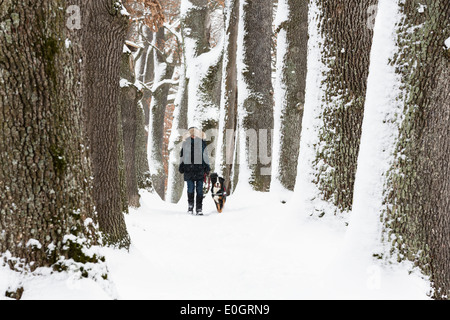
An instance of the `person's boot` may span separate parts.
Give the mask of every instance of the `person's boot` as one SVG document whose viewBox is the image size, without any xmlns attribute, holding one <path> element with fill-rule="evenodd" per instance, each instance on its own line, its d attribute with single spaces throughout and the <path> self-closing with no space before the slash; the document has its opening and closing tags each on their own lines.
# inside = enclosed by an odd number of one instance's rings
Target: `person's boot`
<svg viewBox="0 0 450 320">
<path fill-rule="evenodd" d="M 188 193 L 188 212 L 189 214 L 193 214 L 194 212 L 194 202 L 195 194 L 193 193 Z"/>
<path fill-rule="evenodd" d="M 202 216 L 203 214 L 203 196 L 197 196 L 196 203 L 196 209 L 197 215 L 198 215 Z"/>
</svg>

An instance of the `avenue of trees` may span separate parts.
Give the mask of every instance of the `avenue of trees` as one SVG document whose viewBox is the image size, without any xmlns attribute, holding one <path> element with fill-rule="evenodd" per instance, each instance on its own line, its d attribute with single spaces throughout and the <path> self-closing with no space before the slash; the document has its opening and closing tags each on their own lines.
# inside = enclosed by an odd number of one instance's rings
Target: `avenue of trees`
<svg viewBox="0 0 450 320">
<path fill-rule="evenodd" d="M 131 241 L 124 218 L 128 208 L 140 206 L 139 190 L 146 189 L 171 202 L 179 202 L 185 185 L 176 169 L 182 132 L 192 126 L 201 127 L 207 134 L 213 169 L 225 178 L 231 193 L 244 186 L 255 191 L 289 193 L 308 202 L 304 214 L 320 217 L 351 214 L 355 197 L 369 159 L 363 155 L 377 137 L 368 130 L 376 125 L 392 128 L 391 140 L 377 154 L 387 153 L 385 166 L 379 166 L 380 193 L 384 198 L 378 209 L 385 241 L 393 248 L 386 259 L 411 260 L 430 278 L 434 287 L 433 298 L 444 299 L 450 295 L 450 49 L 450 2 L 446 0 L 150 0 L 0 0 L 0 255 L 12 268 L 33 270 L 39 267 L 54 267 L 63 257 L 83 263 L 101 261 L 102 257 L 88 255 L 84 249 L 98 244 L 129 248 Z M 390 10 L 395 10 L 393 28 L 388 35 L 393 39 L 393 51 L 386 53 L 386 60 L 375 59 L 383 54 L 384 44 L 376 39 Z M 393 79 L 388 106 L 381 105 L 375 118 L 373 94 L 384 78 Z M 172 127 L 168 133 L 166 123 L 169 104 L 174 106 Z"/>
</svg>

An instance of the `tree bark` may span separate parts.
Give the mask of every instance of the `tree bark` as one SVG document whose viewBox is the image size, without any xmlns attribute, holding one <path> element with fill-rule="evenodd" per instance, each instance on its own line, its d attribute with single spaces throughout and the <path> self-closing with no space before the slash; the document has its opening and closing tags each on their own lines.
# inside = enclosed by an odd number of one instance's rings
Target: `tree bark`
<svg viewBox="0 0 450 320">
<path fill-rule="evenodd" d="M 142 28 L 142 37 L 145 38 L 144 43 L 144 48 L 142 49 L 142 53 L 139 59 L 140 62 L 136 71 L 137 73 L 137 79 L 144 83 L 150 82 L 149 81 L 154 78 L 153 70 L 153 61 L 151 58 L 154 56 L 152 55 L 153 47 L 150 45 L 153 41 L 154 33 L 149 28 L 144 25 Z"/>
<path fill-rule="evenodd" d="M 193 41 L 193 46 L 188 48 L 192 51 L 183 50 L 188 59 L 199 56 L 204 53 L 208 52 L 210 49 L 209 40 L 210 42 L 210 30 L 209 11 L 208 0 L 182 0 L 186 4 L 184 5 L 189 7 L 182 18 L 182 32 L 184 49 L 186 49 L 186 41 Z"/>
<path fill-rule="evenodd" d="M 237 47 L 239 18 L 239 0 L 228 0 L 226 3 L 226 10 L 225 41 L 222 77 L 222 84 L 220 110 L 219 129 L 216 163 L 216 170 L 218 174 L 224 177 L 227 185 L 227 190 L 231 190 L 233 164 L 233 160 L 235 151 L 235 137 L 237 125 L 237 97 L 238 93 L 237 82 Z"/>
<path fill-rule="evenodd" d="M 255 191 L 269 191 L 271 182 L 271 160 L 262 157 L 270 157 L 270 154 L 264 154 L 264 149 L 271 150 L 272 131 L 274 127 L 273 110 L 274 103 L 273 98 L 271 49 L 272 41 L 273 1 L 269 0 L 256 1 L 250 0 L 241 0 L 240 12 L 242 19 L 240 29 L 244 32 L 239 35 L 238 55 L 238 71 L 239 87 L 245 86 L 246 90 L 238 91 L 239 142 L 240 146 L 239 183 L 249 183 Z M 253 137 L 250 143 L 245 136 L 250 132 Z M 259 146 L 252 146 L 255 142 Z"/>
<path fill-rule="evenodd" d="M 97 219 L 91 194 L 91 168 L 87 150 L 83 118 L 84 101 L 80 99 L 82 92 L 79 83 L 82 79 L 82 66 L 79 62 L 82 56 L 78 35 L 66 29 L 66 0 L 38 0 L 31 2 L 9 0 L 0 5 L 0 201 L 0 254 L 8 251 L 11 255 L 10 266 L 18 269 L 51 266 L 63 257 L 80 262 L 84 260 L 94 262 L 97 258 L 85 256 L 82 249 L 97 241 L 97 233 L 93 227 Z"/>
<path fill-rule="evenodd" d="M 318 6 L 321 11 L 320 22 L 320 31 L 324 40 L 322 52 L 322 62 L 327 68 L 322 86 L 324 91 L 320 108 L 322 125 L 319 132 L 319 145 L 316 150 L 317 155 L 312 165 L 318 168 L 314 182 L 319 190 L 322 199 L 333 204 L 336 208 L 336 213 L 350 211 L 352 207 L 354 185 L 360 142 L 371 50 L 373 35 L 373 30 L 368 27 L 369 10 L 372 6 L 377 4 L 377 0 L 340 0 L 326 1 L 316 0 Z"/>
<path fill-rule="evenodd" d="M 148 160 L 148 149 L 147 151 L 148 137 L 147 124 L 145 121 L 145 113 L 143 104 L 141 98 L 141 102 L 138 104 L 136 114 L 137 118 L 136 137 L 136 161 L 137 183 L 139 189 L 143 189 L 149 191 L 153 190 L 152 185 Z"/>
<path fill-rule="evenodd" d="M 175 107 L 173 127 L 170 138 L 169 149 L 169 163 L 168 186 L 167 195 L 166 199 L 172 203 L 178 203 L 181 199 L 184 188 L 184 178 L 182 174 L 180 174 L 178 170 L 179 166 L 180 154 L 183 140 L 182 139 L 183 134 L 188 126 L 188 121 L 187 117 L 188 109 L 188 90 L 187 90 L 189 82 L 185 80 L 183 74 L 180 80 L 180 85 L 178 93 L 177 102 Z M 184 63 L 182 67 L 184 70 Z"/>
<path fill-rule="evenodd" d="M 153 95 L 150 107 L 150 156 L 152 185 L 157 194 L 164 200 L 166 191 L 166 180 L 167 178 L 164 166 L 163 150 L 164 146 L 164 122 L 170 86 L 169 84 L 159 84 L 165 80 L 171 80 L 175 70 L 174 66 L 168 63 L 158 50 L 154 50 L 154 58 L 155 74 Z M 156 46 L 162 51 L 164 50 L 165 36 L 165 28 L 160 28 L 156 34 Z"/>
<path fill-rule="evenodd" d="M 138 116 L 137 141 L 137 153 L 136 157 L 137 161 L 137 175 L 139 189 L 152 190 L 152 184 L 148 159 L 148 147 L 150 115 L 150 107 L 152 99 L 152 92 L 149 90 L 144 90 L 143 94 L 137 115 Z M 144 51 L 141 57 L 141 61 L 137 76 L 138 80 L 146 85 L 154 79 L 154 49 L 150 45 L 153 41 L 154 34 L 150 29 L 143 25 L 143 37 L 146 37 Z"/>
<path fill-rule="evenodd" d="M 283 188 L 293 191 L 295 187 L 300 147 L 300 140 L 305 99 L 308 37 L 308 0 L 281 0 L 278 5 L 280 11 L 286 10 L 288 14 L 278 27 L 278 33 L 277 84 L 275 88 L 275 114 L 277 118 L 274 135 L 279 143 L 274 143 L 272 187 L 278 184 Z"/>
<path fill-rule="evenodd" d="M 134 57 L 129 53 L 124 53 L 122 59 L 122 68 L 121 66 L 122 82 L 120 99 L 122 131 L 123 137 L 124 161 L 126 181 L 127 199 L 127 203 L 131 206 L 136 208 L 140 206 L 140 198 L 137 177 L 137 137 L 139 105 L 139 102 L 142 97 L 142 94 L 138 88 L 134 85 L 135 81 L 134 68 Z"/>
<path fill-rule="evenodd" d="M 86 63 L 85 95 L 87 104 L 87 122 L 92 158 L 94 182 L 93 194 L 99 218 L 99 224 L 107 242 L 120 247 L 128 247 L 130 242 L 124 219 L 122 205 L 119 172 L 119 108 L 120 86 L 119 88 L 121 62 L 127 27 L 127 18 L 122 16 L 114 1 L 108 0 L 83 1 L 79 4 L 83 8 L 83 18 L 84 24 L 81 30 Z"/>
<path fill-rule="evenodd" d="M 122 108 L 120 104 L 117 106 L 118 112 L 118 129 L 117 127 L 118 133 L 118 147 L 117 145 L 118 153 L 118 165 L 119 175 L 120 197 L 121 208 L 124 213 L 129 213 L 128 193 L 126 172 L 125 165 L 125 158 L 124 135 L 124 130 L 122 122 Z"/>
<path fill-rule="evenodd" d="M 399 253 L 398 260 L 408 259 L 412 261 L 430 276 L 434 289 L 434 298 L 447 300 L 450 295 L 450 211 L 450 165 L 448 160 L 450 156 L 450 84 L 448 80 L 450 75 L 449 55 L 443 45 L 450 35 L 448 21 L 450 17 L 450 3 L 446 1 L 423 1 L 421 11 L 416 1 L 409 0 L 399 4 L 403 17 L 397 32 L 397 41 L 398 51 L 392 60 L 401 79 L 403 94 L 397 98 L 403 106 L 403 120 L 399 130 L 399 139 L 396 150 L 396 158 L 388 175 L 386 198 L 385 223 L 391 240 Z"/>
<path fill-rule="evenodd" d="M 141 76 L 141 80 L 144 84 L 148 85 L 150 82 L 154 81 L 155 74 L 154 57 L 154 50 L 153 46 L 150 46 L 150 43 L 153 43 L 154 37 L 154 33 L 148 30 L 147 29 L 146 36 L 146 44 L 148 44 L 148 48 L 145 55 L 145 62 L 141 64 L 143 65 Z M 152 99 L 152 93 L 149 89 L 144 91 L 144 96 L 142 100 L 144 110 L 145 114 L 145 125 L 148 126 L 150 122 L 150 106 Z"/>
</svg>

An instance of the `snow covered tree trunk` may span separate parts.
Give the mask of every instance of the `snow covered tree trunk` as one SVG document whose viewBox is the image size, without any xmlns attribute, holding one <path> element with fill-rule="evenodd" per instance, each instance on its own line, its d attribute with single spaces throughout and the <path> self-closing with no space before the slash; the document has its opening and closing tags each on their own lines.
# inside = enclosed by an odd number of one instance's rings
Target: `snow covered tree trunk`
<svg viewBox="0 0 450 320">
<path fill-rule="evenodd" d="M 209 139 L 211 134 L 216 135 L 213 131 L 218 129 L 219 123 L 221 88 L 223 51 L 220 45 L 208 52 L 196 58 L 197 68 L 188 67 L 189 83 L 189 101 L 188 118 L 189 124 L 199 127 L 206 133 Z M 214 143 L 218 142 L 215 139 Z"/>
<path fill-rule="evenodd" d="M 141 77 L 140 82 L 141 80 L 144 84 L 148 84 L 154 80 L 155 75 L 154 73 L 155 69 L 154 62 L 154 47 L 149 45 L 153 43 L 154 39 L 154 33 L 147 30 L 146 35 L 146 39 L 145 43 L 148 43 L 148 48 L 145 55 L 142 56 L 143 61 L 141 70 Z M 145 114 L 145 123 L 148 127 L 150 119 L 150 106 L 152 98 L 152 93 L 149 89 L 144 91 L 144 96 L 142 100 L 144 110 Z"/>
<path fill-rule="evenodd" d="M 371 12 L 376 8 L 377 0 L 333 0 L 329 1 L 313 0 L 310 6 L 310 33 L 307 89 L 300 155 L 298 186 L 297 190 L 305 201 L 312 205 L 307 210 L 320 216 L 351 211 L 352 206 L 354 185 L 361 133 L 373 34 L 373 29 L 370 24 Z"/>
<path fill-rule="evenodd" d="M 273 96 L 271 58 L 273 9 L 273 0 L 256 1 L 242 0 L 240 4 L 240 14 L 238 44 L 238 56 L 237 60 L 238 68 L 238 121 L 239 167 L 234 169 L 239 170 L 239 184 L 250 185 L 255 191 L 269 191 L 271 181 L 271 163 L 270 154 L 272 139 L 272 131 L 274 127 L 273 108 Z"/>
<path fill-rule="evenodd" d="M 153 55 L 152 50 L 153 52 L 153 48 L 150 44 L 153 42 L 154 33 L 149 28 L 144 25 L 142 28 L 142 37 L 145 38 L 144 40 L 142 52 L 137 62 L 136 71 L 136 75 L 138 80 L 146 84 L 146 81 L 154 78 L 152 65 L 154 60 L 152 59 Z"/>
<path fill-rule="evenodd" d="M 224 53 L 222 77 L 222 83 L 218 140 L 216 162 L 216 172 L 225 179 L 227 186 L 227 190 L 231 190 L 232 173 L 234 153 L 236 152 L 235 147 L 235 138 L 237 122 L 237 96 L 238 92 L 237 83 L 237 44 L 239 16 L 239 0 L 228 0 L 226 3 L 226 15 Z"/>
<path fill-rule="evenodd" d="M 210 36 L 209 27 L 210 26 L 208 0 L 181 0 L 181 13 L 182 27 L 183 45 L 185 53 L 188 59 L 199 56 L 204 53 L 209 51 L 210 46 L 209 45 Z"/>
<path fill-rule="evenodd" d="M 140 198 L 138 189 L 137 172 L 137 134 L 138 124 L 139 102 L 142 97 L 140 90 L 134 85 L 135 81 L 134 68 L 134 59 L 131 53 L 124 53 L 122 59 L 121 73 L 122 77 L 121 81 L 120 110 L 122 128 L 124 157 L 124 167 L 126 180 L 127 202 L 129 206 L 136 207 L 140 206 L 139 200 Z"/>
<path fill-rule="evenodd" d="M 184 179 L 183 175 L 179 173 L 180 155 L 182 143 L 182 136 L 188 126 L 188 121 L 187 117 L 188 111 L 188 90 L 187 92 L 188 81 L 184 79 L 184 74 L 182 74 L 175 104 L 174 118 L 172 131 L 171 133 L 169 145 L 169 163 L 168 184 L 167 195 L 166 199 L 172 203 L 178 203 L 181 199 L 184 188 Z M 183 61 L 181 68 L 185 69 Z"/>
<path fill-rule="evenodd" d="M 118 162 L 120 193 L 120 198 L 121 206 L 123 213 L 129 213 L 128 193 L 126 173 L 125 164 L 125 158 L 124 135 L 124 130 L 122 122 L 122 108 L 120 104 L 118 106 L 118 143 L 117 147 L 118 151 Z"/>
<path fill-rule="evenodd" d="M 182 42 L 183 52 L 180 81 L 172 130 L 169 149 L 170 154 L 167 199 L 175 203 L 180 200 L 184 187 L 184 181 L 182 175 L 178 171 L 181 136 L 190 126 L 204 127 L 205 130 L 218 125 L 218 101 L 215 105 L 217 112 L 212 116 L 217 119 L 211 126 L 210 117 L 204 106 L 209 102 L 202 97 L 214 97 L 220 100 L 220 93 L 217 95 L 211 94 L 215 88 L 220 87 L 220 82 L 216 79 L 217 70 L 221 70 L 220 61 L 215 53 L 214 57 L 208 56 L 210 49 L 210 32 L 209 28 L 210 24 L 208 0 L 181 0 L 181 32 L 180 37 Z M 209 59 L 205 62 L 198 57 L 202 56 Z"/>
<path fill-rule="evenodd" d="M 210 40 L 211 34 L 211 13 L 209 0 L 191 0 L 184 3 L 184 12 L 182 12 L 182 22 L 183 48 L 186 61 L 185 67 L 188 86 L 188 127 L 194 126 L 203 130 L 207 135 L 207 140 L 211 140 L 214 135 L 213 145 L 209 146 L 208 150 L 215 150 L 215 146 L 217 142 L 216 131 L 218 129 L 219 121 L 223 54 L 223 46 L 218 44 L 215 48 L 211 48 Z M 215 160 L 210 154 L 210 159 Z"/>
<path fill-rule="evenodd" d="M 450 133 L 448 125 L 450 120 L 449 107 L 450 89 L 448 80 L 449 74 L 449 55 L 444 43 L 450 36 L 450 30 L 447 22 L 450 15 L 450 4 L 446 1 L 402 1 L 380 0 L 375 27 L 374 44 L 372 56 L 357 175 L 355 185 L 355 202 L 350 226 L 355 225 L 361 236 L 377 233 L 391 251 L 376 253 L 389 259 L 410 260 L 428 275 L 433 283 L 435 298 L 448 298 L 450 281 L 449 214 L 449 180 L 450 169 L 448 161 L 450 151 L 449 146 Z M 381 231 L 376 229 L 381 220 L 383 225 Z M 361 248 L 368 248 L 364 243 Z"/>
<path fill-rule="evenodd" d="M 152 185 L 157 194 L 164 200 L 165 198 L 167 176 L 164 167 L 163 151 L 164 133 L 164 122 L 170 86 L 169 84 L 160 84 L 166 80 L 171 80 L 174 73 L 174 66 L 166 61 L 166 59 L 158 50 L 154 50 L 154 58 L 155 74 L 152 97 L 150 108 L 149 145 L 150 166 L 152 181 Z M 160 28 L 155 37 L 156 42 L 155 44 L 161 51 L 164 49 L 165 37 L 165 28 Z"/>
<path fill-rule="evenodd" d="M 137 139 L 137 171 L 138 187 L 141 189 L 152 190 L 152 184 L 149 166 L 148 147 L 150 116 L 150 107 L 152 99 L 152 94 L 151 90 L 143 90 L 143 96 L 139 105 L 139 109 L 137 114 L 138 118 Z M 147 85 L 150 82 L 154 80 L 154 49 L 150 44 L 153 42 L 154 34 L 151 30 L 144 26 L 143 27 L 143 37 L 145 37 L 143 53 L 137 66 L 136 71 L 138 80 Z"/>
<path fill-rule="evenodd" d="M 114 0 L 97 0 L 95 1 L 81 1 L 80 5 L 83 13 L 83 26 L 81 30 L 86 62 L 85 96 L 87 104 L 87 118 L 94 177 L 94 199 L 99 218 L 100 229 L 104 233 L 106 241 L 112 244 L 127 247 L 130 242 L 123 215 L 119 174 L 119 126 L 120 68 L 127 27 L 127 19 L 120 15 L 120 8 Z"/>
<path fill-rule="evenodd" d="M 145 112 L 143 104 L 141 100 L 138 104 L 136 112 L 136 171 L 138 188 L 148 190 L 148 191 L 152 190 L 152 183 L 150 173 L 148 158 L 148 132 L 146 128 L 147 125 L 145 117 Z"/>
<path fill-rule="evenodd" d="M 66 27 L 66 0 L 37 0 L 32 2 L 16 1 L 5 1 L 0 6 L 0 224 L 0 254 L 8 252 L 5 256 L 11 267 L 23 270 L 53 265 L 62 257 L 80 262 L 83 257 L 94 263 L 94 258 L 85 257 L 82 249 L 98 240 L 94 225 L 97 220 L 92 197 L 91 170 L 86 144 L 83 110 L 82 90 L 78 84 L 82 79 L 82 66 L 79 62 L 82 56 L 79 38 L 76 32 L 72 33 Z"/>
<path fill-rule="evenodd" d="M 281 0 L 278 4 L 277 20 L 276 27 L 278 32 L 277 51 L 277 76 L 275 90 L 275 127 L 274 138 L 278 143 L 274 143 L 272 185 L 272 189 L 287 189 L 293 191 L 296 183 L 302 121 L 305 99 L 308 35 L 308 0 Z"/>
<path fill-rule="evenodd" d="M 384 217 L 390 240 L 398 251 L 399 260 L 408 259 L 414 262 L 430 276 L 435 288 L 434 297 L 440 299 L 447 299 L 450 295 L 450 152 L 450 81 L 450 60 L 444 44 L 450 36 L 450 28 L 448 23 L 450 16 L 450 3 L 446 1 L 409 1 L 399 2 L 401 22 L 397 29 L 397 44 L 398 50 L 391 59 L 397 73 L 401 78 L 401 92 L 397 98 L 401 106 L 401 119 L 399 129 L 399 136 L 394 155 L 395 159 L 388 174 Z"/>
</svg>

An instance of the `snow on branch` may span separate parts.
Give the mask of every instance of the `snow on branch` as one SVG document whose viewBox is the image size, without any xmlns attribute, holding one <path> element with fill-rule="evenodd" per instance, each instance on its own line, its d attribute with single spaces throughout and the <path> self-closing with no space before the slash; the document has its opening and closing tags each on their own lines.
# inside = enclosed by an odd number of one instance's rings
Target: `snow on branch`
<svg viewBox="0 0 450 320">
<path fill-rule="evenodd" d="M 179 84 L 179 80 L 165 79 L 153 85 L 152 90 L 151 88 L 152 93 L 156 92 L 158 89 L 164 85 L 177 85 Z"/>
</svg>

